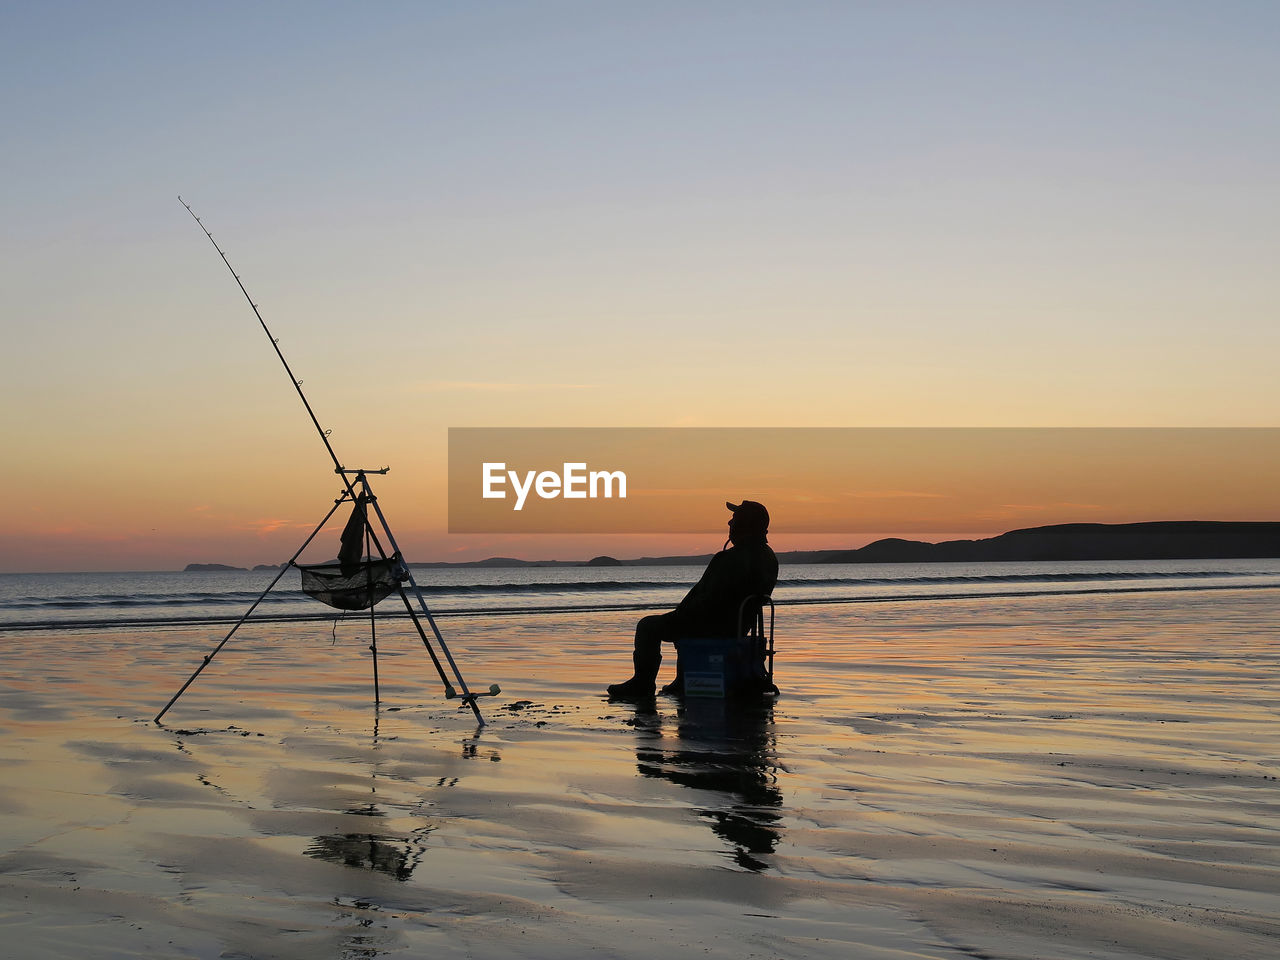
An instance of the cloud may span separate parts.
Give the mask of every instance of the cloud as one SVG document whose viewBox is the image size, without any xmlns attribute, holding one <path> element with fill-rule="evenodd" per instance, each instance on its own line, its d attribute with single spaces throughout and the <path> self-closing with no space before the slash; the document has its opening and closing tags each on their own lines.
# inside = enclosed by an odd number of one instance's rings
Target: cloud
<svg viewBox="0 0 1280 960">
<path fill-rule="evenodd" d="M 490 382 L 480 381 L 422 381 L 407 387 L 413 392 L 461 392 L 506 393 L 544 391 L 586 390 L 595 389 L 598 384 Z"/>
<path fill-rule="evenodd" d="M 248 521 L 237 528 L 250 531 L 262 536 L 274 533 L 280 530 L 304 526 L 298 522 L 282 519 L 258 519 Z"/>
<path fill-rule="evenodd" d="M 949 495 L 931 492 L 900 490 L 866 490 L 864 491 L 850 491 L 844 495 L 852 499 L 873 499 L 877 500 L 906 499 L 952 499 Z"/>
<path fill-rule="evenodd" d="M 999 504 L 1000 508 L 1014 514 L 1023 513 L 1038 513 L 1072 511 L 1079 511 L 1094 512 L 1106 509 L 1103 505 L 1091 503 L 1079 503 L 1067 501 L 1062 501 L 1044 504 Z"/>
</svg>

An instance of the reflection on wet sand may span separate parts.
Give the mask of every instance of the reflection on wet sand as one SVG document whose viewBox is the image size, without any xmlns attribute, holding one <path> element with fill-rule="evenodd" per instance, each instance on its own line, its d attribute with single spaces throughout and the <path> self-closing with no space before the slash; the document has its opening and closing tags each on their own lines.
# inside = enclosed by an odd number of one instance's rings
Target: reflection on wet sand
<svg viewBox="0 0 1280 960">
<path fill-rule="evenodd" d="M 401 882 L 409 880 L 422 861 L 427 849 L 427 838 L 436 828 L 435 823 L 418 827 L 400 836 L 393 832 L 381 833 L 353 831 L 315 836 L 303 853 L 309 857 L 354 868 L 374 871 Z M 376 801 L 348 807 L 342 811 L 342 815 L 369 818 L 374 822 L 385 819 L 387 815 Z M 474 752 L 474 748 L 464 741 L 463 756 L 470 757 Z M 377 767 L 371 775 L 373 793 L 377 793 Z M 375 723 L 373 747 L 377 748 L 377 727 Z M 437 786 L 445 785 L 447 779 L 442 777 Z"/>
<path fill-rule="evenodd" d="M 379 872 L 399 881 L 407 881 L 421 862 L 427 849 L 425 838 L 435 827 L 423 827 L 402 838 L 364 833 L 348 833 L 318 836 L 305 851 L 307 856 L 337 864 Z"/>
<path fill-rule="evenodd" d="M 732 860 L 749 871 L 763 871 L 771 865 L 760 857 L 773 854 L 780 840 L 783 796 L 778 784 L 778 767 L 772 705 L 747 705 L 691 698 L 680 708 L 673 738 L 664 731 L 664 718 L 650 705 L 637 705 L 637 768 L 644 777 L 660 778 L 711 795 L 723 795 L 719 803 L 698 807 L 698 813 L 732 849 Z"/>
</svg>

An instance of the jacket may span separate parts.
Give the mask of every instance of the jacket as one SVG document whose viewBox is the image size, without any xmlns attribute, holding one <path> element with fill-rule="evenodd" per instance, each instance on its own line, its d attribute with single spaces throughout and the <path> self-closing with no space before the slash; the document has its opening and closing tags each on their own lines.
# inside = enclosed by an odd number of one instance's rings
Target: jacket
<svg viewBox="0 0 1280 960">
<path fill-rule="evenodd" d="M 739 612 L 742 602 L 752 595 L 771 595 L 777 581 L 778 561 L 773 551 L 764 540 L 752 543 L 735 545 L 714 555 L 700 579 L 675 609 L 685 632 L 692 634 L 728 637 L 737 636 Z"/>
</svg>

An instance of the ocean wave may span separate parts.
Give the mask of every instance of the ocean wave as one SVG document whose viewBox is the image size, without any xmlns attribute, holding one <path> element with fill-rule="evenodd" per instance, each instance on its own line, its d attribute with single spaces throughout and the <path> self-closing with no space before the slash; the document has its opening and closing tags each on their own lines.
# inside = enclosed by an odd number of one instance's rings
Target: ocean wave
<svg viewBox="0 0 1280 960">
<path fill-rule="evenodd" d="M 307 596 L 295 588 L 279 588 L 264 595 L 259 591 L 184 592 L 40 596 L 26 596 L 0 600 L 0 611 L 40 610 L 120 609 L 157 607 L 202 607 L 245 606 L 262 596 L 263 602 L 274 604 L 308 602 Z M 687 588 L 687 582 L 641 581 L 589 581 L 529 583 L 508 582 L 489 584 L 417 584 L 426 596 L 459 596 L 504 594 L 615 593 L 642 592 L 665 588 Z"/>
<path fill-rule="evenodd" d="M 817 605 L 989 600 L 1009 600 L 1042 597 L 1152 593 L 1280 589 L 1280 583 L 1272 581 L 1253 584 L 1196 584 L 1180 583 L 1083 587 L 1044 588 L 1019 591 L 986 590 L 980 591 L 774 597 L 777 607 Z M 51 630 L 154 628 L 233 625 L 242 618 L 223 615 L 175 612 L 169 615 L 150 617 L 35 618 L 10 622 L 0 621 L 0 633 Z M 433 608 L 432 614 L 435 618 L 522 616 L 655 610 L 662 606 L 649 601 L 551 604 L 521 603 L 472 607 Z M 365 614 L 316 610 L 318 611 L 256 614 L 247 620 L 253 623 L 288 623 L 327 622 Z M 379 618 L 407 618 L 410 614 L 402 607 L 379 607 Z"/>
<path fill-rule="evenodd" d="M 21 597 L 0 602 L 0 611 L 13 610 L 51 609 L 58 610 L 135 608 L 144 607 L 247 605 L 262 593 L 240 592 L 227 593 L 82 595 L 55 597 Z M 263 602 L 287 602 L 296 601 L 304 595 L 297 593 L 288 594 L 268 594 Z"/>
<path fill-rule="evenodd" d="M 1206 570 L 1185 572 L 1135 571 L 1063 572 L 1036 574 L 1016 574 L 877 577 L 782 578 L 778 583 L 778 591 L 794 588 L 821 588 L 912 587 L 958 585 L 1000 585 L 1146 581 L 1178 581 L 1249 577 L 1251 573 L 1239 571 Z M 22 596 L 0 601 L 0 611 L 122 609 L 160 607 L 220 607 L 245 606 L 262 596 L 263 603 L 280 605 L 307 601 L 305 595 L 293 587 L 281 588 L 263 595 L 260 591 L 221 591 L 35 596 Z M 629 580 L 447 584 L 418 583 L 425 596 L 458 597 L 508 594 L 513 595 L 636 593 L 687 589 L 689 581 Z M 1252 576 L 1271 576 L 1262 572 Z"/>
<path fill-rule="evenodd" d="M 1056 572 L 1037 574 L 1013 574 L 900 577 L 854 578 L 801 578 L 780 580 L 778 586 L 863 586 L 941 584 L 970 584 L 1069 583 L 1099 581 L 1182 580 L 1194 579 L 1237 578 L 1253 576 L 1273 576 L 1269 573 L 1257 572 L 1207 570 L 1173 572 L 1157 571 Z"/>
<path fill-rule="evenodd" d="M 1007 598 L 1075 594 L 1280 587 L 1280 565 L 1274 563 L 1215 561 L 1203 563 L 1120 565 L 1101 562 L 1092 567 L 1025 564 L 1015 567 L 908 564 L 892 567 L 784 565 L 774 596 L 778 604 L 876 603 L 926 600 Z M 301 593 L 295 581 L 278 583 L 265 594 L 246 578 L 193 580 L 174 574 L 54 574 L 0 578 L 0 631 L 232 624 L 254 604 L 252 621 L 329 621 L 337 614 Z M 591 574 L 546 571 L 524 572 L 474 571 L 420 572 L 422 595 L 437 616 L 472 616 L 670 609 L 696 579 L 697 569 L 664 570 L 640 568 L 599 573 L 607 579 L 587 579 Z M 393 597 L 379 607 L 379 615 L 405 614 Z"/>
</svg>

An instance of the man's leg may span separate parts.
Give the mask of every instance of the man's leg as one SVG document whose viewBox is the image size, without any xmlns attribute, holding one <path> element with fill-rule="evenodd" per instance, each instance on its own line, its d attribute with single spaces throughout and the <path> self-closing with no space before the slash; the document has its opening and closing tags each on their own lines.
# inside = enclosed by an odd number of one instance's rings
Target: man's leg
<svg viewBox="0 0 1280 960">
<path fill-rule="evenodd" d="M 683 661 L 679 659 L 679 652 L 677 648 L 677 663 L 675 675 L 671 681 L 660 690 L 662 694 L 667 695 L 682 696 L 684 691 Z"/>
<path fill-rule="evenodd" d="M 634 673 L 630 679 L 622 683 L 609 686 L 608 691 L 611 696 L 650 696 L 654 694 L 656 681 L 662 658 L 661 643 L 674 641 L 678 635 L 678 622 L 675 612 L 644 617 L 637 623 L 633 652 Z"/>
</svg>

